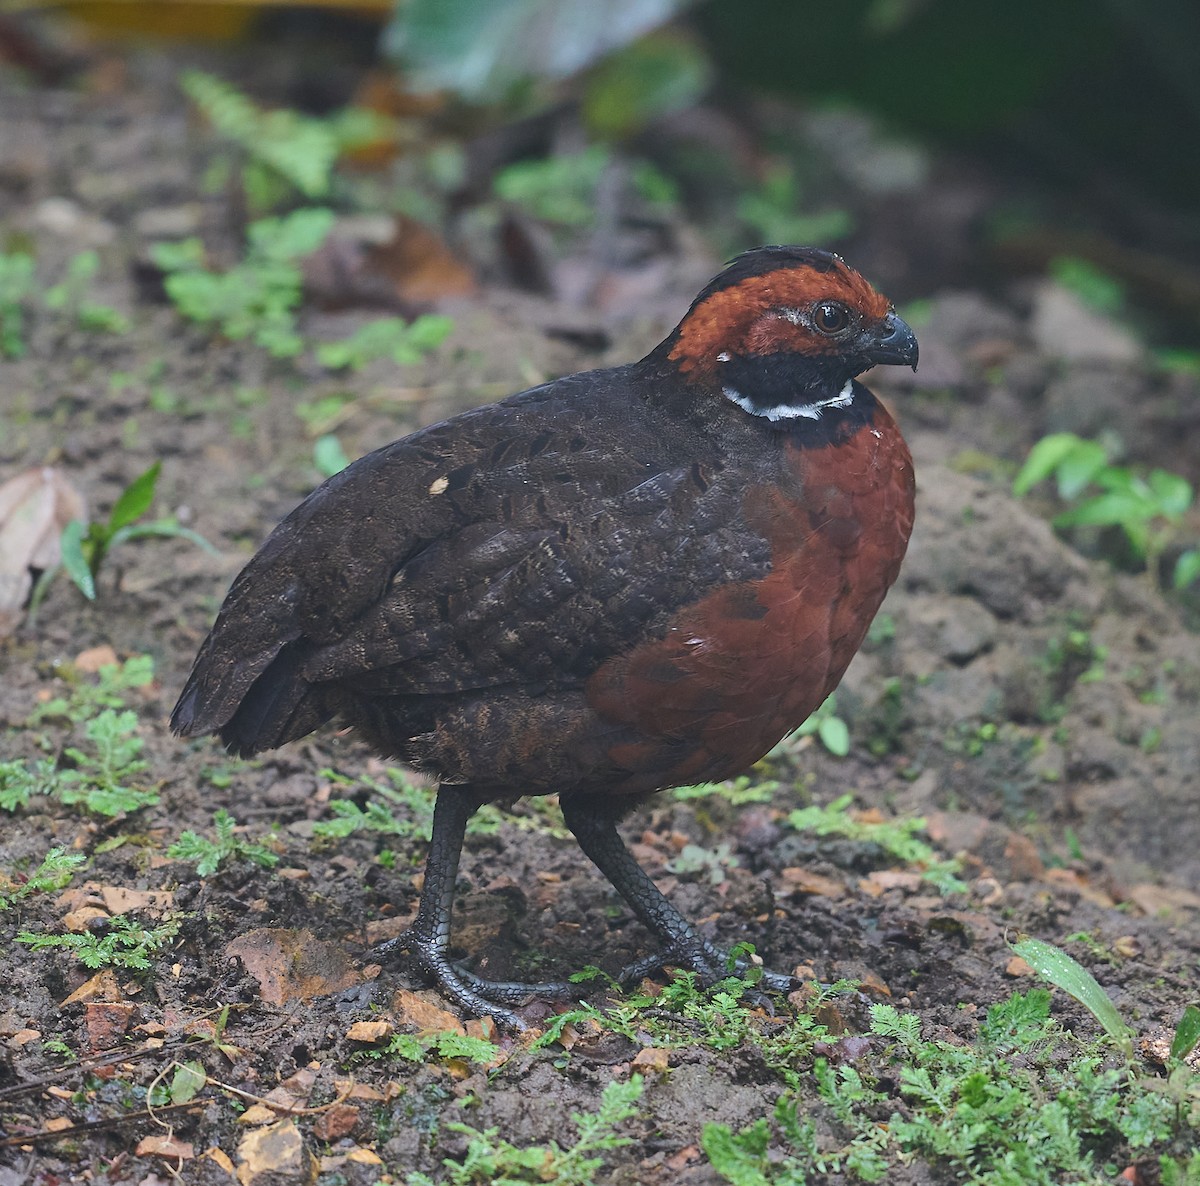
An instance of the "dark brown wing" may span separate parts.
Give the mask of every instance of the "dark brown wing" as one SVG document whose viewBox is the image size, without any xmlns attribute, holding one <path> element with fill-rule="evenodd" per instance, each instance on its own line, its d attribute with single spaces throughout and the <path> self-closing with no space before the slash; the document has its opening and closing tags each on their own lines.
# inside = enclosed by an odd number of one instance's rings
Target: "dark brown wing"
<svg viewBox="0 0 1200 1186">
<path fill-rule="evenodd" d="M 722 475 L 713 443 L 695 428 L 667 437 L 631 384 L 630 367 L 571 378 L 445 422 L 368 455 L 318 489 L 284 520 L 234 583 L 173 713 L 172 727 L 186 736 L 218 731 L 234 751 L 247 754 L 302 736 L 337 711 L 339 687 L 364 695 L 442 695 L 491 688 L 577 687 L 606 660 L 634 645 L 707 587 L 762 575 L 770 564 L 767 541 L 748 533 L 741 519 L 741 485 Z"/>
</svg>

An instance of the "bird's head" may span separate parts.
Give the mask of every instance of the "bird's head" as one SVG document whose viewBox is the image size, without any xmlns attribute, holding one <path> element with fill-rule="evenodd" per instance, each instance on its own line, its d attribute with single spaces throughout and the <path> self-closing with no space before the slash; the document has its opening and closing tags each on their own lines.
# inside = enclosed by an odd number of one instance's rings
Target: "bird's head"
<svg viewBox="0 0 1200 1186">
<path fill-rule="evenodd" d="M 876 364 L 918 365 L 918 344 L 911 328 L 894 312 L 889 301 L 834 253 L 807 247 L 769 246 L 742 253 L 700 293 L 675 331 L 659 349 L 688 383 L 717 388 L 745 411 L 775 421 L 800 418 L 819 419 L 825 411 L 849 405 L 854 377 Z"/>
</svg>

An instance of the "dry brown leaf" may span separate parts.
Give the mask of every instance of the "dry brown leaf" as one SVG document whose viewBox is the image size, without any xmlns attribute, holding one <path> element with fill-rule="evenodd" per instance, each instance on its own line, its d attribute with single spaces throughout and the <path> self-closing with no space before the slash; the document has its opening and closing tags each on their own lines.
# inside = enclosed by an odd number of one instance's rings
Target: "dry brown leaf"
<svg viewBox="0 0 1200 1186">
<path fill-rule="evenodd" d="M 232 940 L 225 948 L 226 957 L 239 957 L 248 971 L 259 983 L 263 999 L 269 1004 L 280 1005 L 292 999 L 306 1000 L 343 991 L 362 981 L 361 973 L 355 969 L 348 954 L 338 945 L 321 941 L 308 929 L 256 928 Z"/>
<path fill-rule="evenodd" d="M 282 1081 L 277 1087 L 267 1094 L 266 1098 L 275 1102 L 286 1103 L 295 1107 L 305 1107 L 316 1081 L 316 1072 L 319 1068 L 319 1064 L 311 1064 L 298 1070 Z"/>
<path fill-rule="evenodd" d="M 239 1143 L 237 1177 L 242 1186 L 258 1186 L 286 1182 L 291 1186 L 308 1186 L 316 1181 L 320 1165 L 305 1145 L 302 1135 L 294 1122 L 289 1120 L 247 1133 Z"/>
<path fill-rule="evenodd" d="M 248 1127 L 258 1127 L 276 1122 L 279 1117 L 279 1110 L 262 1103 L 253 1103 L 237 1117 L 237 1124 Z"/>
<path fill-rule="evenodd" d="M 120 1043 L 131 1022 L 136 1006 L 129 1002 L 111 1001 L 92 1001 L 85 1008 L 85 1026 L 90 1050 L 106 1050 L 111 1049 Z"/>
<path fill-rule="evenodd" d="M 97 906 L 84 906 L 77 910 L 70 911 L 63 916 L 63 924 L 69 933 L 82 934 L 88 932 L 91 926 L 96 920 L 109 918 L 109 912 Z"/>
<path fill-rule="evenodd" d="M 62 1001 L 63 1006 L 92 1000 L 107 1001 L 123 1001 L 124 994 L 112 969 L 104 969 L 93 976 Z"/>
<path fill-rule="evenodd" d="M 661 1073 L 667 1071 L 669 1063 L 669 1053 L 666 1048 L 656 1047 L 643 1047 L 630 1063 L 632 1067 L 639 1070 L 649 1070 Z"/>
<path fill-rule="evenodd" d="M 787 867 L 780 871 L 782 880 L 788 892 L 796 894 L 804 894 L 832 898 L 840 898 L 846 894 L 846 886 L 841 880 L 812 872 L 802 867 Z"/>
<path fill-rule="evenodd" d="M 1125 897 L 1151 918 L 1200 909 L 1200 894 L 1179 886 L 1163 886 L 1146 883 L 1140 883 L 1129 887 Z"/>
<path fill-rule="evenodd" d="M 81 493 L 55 467 L 36 467 L 19 474 L 0 486 L 0 638 L 7 636 L 16 627 L 32 588 L 34 571 L 52 568 L 61 561 L 60 540 L 62 529 L 73 519 L 87 520 L 86 503 Z"/>
<path fill-rule="evenodd" d="M 161 912 L 172 908 L 174 904 L 174 894 L 169 891 L 144 891 L 115 886 L 103 886 L 100 891 L 101 897 L 109 913 L 115 915 L 144 910 L 155 912 Z"/>
<path fill-rule="evenodd" d="M 448 297 L 464 297 L 473 295 L 477 290 L 476 280 L 470 269 L 454 255 L 439 235 L 429 227 L 401 213 L 395 219 L 393 237 L 387 242 L 368 249 L 365 262 L 366 271 L 387 278 L 400 301 L 424 305 Z"/>
<path fill-rule="evenodd" d="M 679 1173 L 694 1161 L 699 1161 L 701 1156 L 700 1149 L 694 1145 L 689 1145 L 682 1148 L 665 1162 L 665 1167 L 675 1173 Z"/>
<path fill-rule="evenodd" d="M 172 1160 L 191 1160 L 195 1157 L 194 1148 L 190 1143 L 182 1141 L 172 1135 L 147 1135 L 136 1146 L 135 1155 L 139 1157 L 151 1156 Z"/>
<path fill-rule="evenodd" d="M 72 665 L 79 672 L 89 674 L 96 674 L 103 666 L 117 665 L 119 661 L 116 653 L 112 646 L 105 643 L 80 652 L 73 661 Z"/>
<path fill-rule="evenodd" d="M 212 1146 L 204 1152 L 203 1157 L 213 1161 L 221 1167 L 227 1173 L 232 1176 L 235 1172 L 233 1162 L 225 1152 L 217 1146 Z"/>
<path fill-rule="evenodd" d="M 394 996 L 391 1005 L 392 1010 L 400 1023 L 415 1026 L 419 1032 L 451 1032 L 463 1035 L 467 1032 L 462 1021 L 455 1015 L 446 1010 L 425 996 L 401 989 Z"/>
<path fill-rule="evenodd" d="M 1068 868 L 1048 868 L 1043 875 L 1043 880 L 1055 884 L 1065 886 L 1077 892 L 1082 898 L 1105 909 L 1112 909 L 1116 904 L 1114 898 L 1108 893 L 1094 885 L 1081 872 Z"/>
<path fill-rule="evenodd" d="M 391 1035 L 394 1029 L 393 1025 L 389 1022 L 384 1020 L 375 1020 L 371 1021 L 359 1021 L 352 1024 L 344 1035 L 348 1040 L 371 1043 L 377 1042 Z"/>
<path fill-rule="evenodd" d="M 1004 972 L 1006 976 L 1015 977 L 1024 977 L 1034 975 L 1034 969 L 1022 958 L 1018 956 L 1013 956 L 1007 961 Z"/>
<path fill-rule="evenodd" d="M 497 1028 L 494 1021 L 490 1016 L 476 1019 L 468 1019 L 465 1023 L 465 1029 L 468 1036 L 495 1043 L 498 1039 Z"/>
<path fill-rule="evenodd" d="M 358 1124 L 360 1117 L 359 1108 L 346 1104 L 336 1104 L 320 1114 L 312 1125 L 313 1135 L 322 1141 L 333 1142 L 348 1136 Z"/>
<path fill-rule="evenodd" d="M 390 1098 L 388 1093 L 368 1084 L 358 1083 L 348 1087 L 344 1084 L 344 1081 L 338 1080 L 335 1084 L 339 1092 L 346 1092 L 346 1098 L 371 1102 L 383 1102 Z"/>
</svg>

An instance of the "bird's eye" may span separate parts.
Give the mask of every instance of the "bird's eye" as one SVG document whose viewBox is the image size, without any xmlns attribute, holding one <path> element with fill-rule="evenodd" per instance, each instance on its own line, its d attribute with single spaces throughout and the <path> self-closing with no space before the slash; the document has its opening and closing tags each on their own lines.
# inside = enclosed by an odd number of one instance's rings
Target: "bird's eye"
<svg viewBox="0 0 1200 1186">
<path fill-rule="evenodd" d="M 849 311 L 841 302 L 829 301 L 822 301 L 814 306 L 811 313 L 812 324 L 821 334 L 834 335 L 846 329 L 850 323 L 850 316 Z"/>
</svg>

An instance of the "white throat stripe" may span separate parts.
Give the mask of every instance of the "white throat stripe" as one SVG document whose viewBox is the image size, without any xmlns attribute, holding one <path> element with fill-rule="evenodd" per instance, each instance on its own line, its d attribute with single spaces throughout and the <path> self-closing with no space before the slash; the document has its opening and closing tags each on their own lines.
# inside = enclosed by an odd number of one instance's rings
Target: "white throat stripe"
<svg viewBox="0 0 1200 1186">
<path fill-rule="evenodd" d="M 854 379 L 849 379 L 837 395 L 828 399 L 800 405 L 781 404 L 770 407 L 761 407 L 756 405 L 739 391 L 729 386 L 723 387 L 723 394 L 732 402 L 747 412 L 774 422 L 787 419 L 802 418 L 818 420 L 826 409 L 838 409 L 852 406 L 854 397 L 853 388 Z"/>
</svg>

